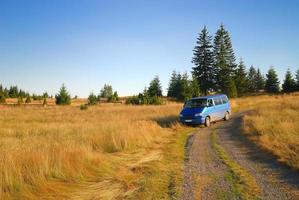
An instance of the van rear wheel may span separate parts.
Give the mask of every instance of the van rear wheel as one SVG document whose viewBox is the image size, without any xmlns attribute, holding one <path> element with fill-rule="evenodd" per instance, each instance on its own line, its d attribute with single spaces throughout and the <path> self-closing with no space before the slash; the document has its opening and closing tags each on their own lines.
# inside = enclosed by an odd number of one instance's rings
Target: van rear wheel
<svg viewBox="0 0 299 200">
<path fill-rule="evenodd" d="M 210 126 L 210 117 L 206 117 L 205 120 L 205 126 L 208 127 Z"/>
<path fill-rule="evenodd" d="M 227 112 L 226 111 L 224 118 L 225 121 L 228 121 L 230 117 L 229 113 Z"/>
</svg>

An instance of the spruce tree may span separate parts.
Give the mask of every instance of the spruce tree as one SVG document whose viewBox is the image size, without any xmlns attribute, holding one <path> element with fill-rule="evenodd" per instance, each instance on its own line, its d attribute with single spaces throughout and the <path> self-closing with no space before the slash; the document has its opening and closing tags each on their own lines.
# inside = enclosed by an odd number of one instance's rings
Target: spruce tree
<svg viewBox="0 0 299 200">
<path fill-rule="evenodd" d="M 56 95 L 55 96 L 56 100 L 56 104 L 59 105 L 70 105 L 71 103 L 71 97 L 68 92 L 64 84 L 63 84 L 61 88 L 60 89 L 59 93 Z"/>
<path fill-rule="evenodd" d="M 271 68 L 269 69 L 267 74 L 266 75 L 266 81 L 265 88 L 266 92 L 273 93 L 278 93 L 280 89 L 279 86 L 279 80 L 276 72 L 273 67 L 269 67 Z"/>
<path fill-rule="evenodd" d="M 176 91 L 177 79 L 177 75 L 176 71 L 173 71 L 171 75 L 171 77 L 169 83 L 167 95 L 168 97 L 172 97 L 175 98 L 176 96 Z"/>
<path fill-rule="evenodd" d="M 255 93 L 257 91 L 257 87 L 256 82 L 257 73 L 256 69 L 252 66 L 249 68 L 248 77 L 248 91 L 251 93 Z"/>
<path fill-rule="evenodd" d="M 295 87 L 296 85 L 295 80 L 294 80 L 290 71 L 290 69 L 288 69 L 285 76 L 284 83 L 282 84 L 283 92 L 286 92 L 287 93 L 295 91 Z"/>
<path fill-rule="evenodd" d="M 236 83 L 237 92 L 239 96 L 243 96 L 247 94 L 248 90 L 248 82 L 246 70 L 243 60 L 241 59 L 238 66 L 236 70 L 235 85 Z"/>
<path fill-rule="evenodd" d="M 265 79 L 261 72 L 259 68 L 258 67 L 257 72 L 255 78 L 255 88 L 257 92 L 261 90 L 264 90 L 265 86 Z"/>
<path fill-rule="evenodd" d="M 225 93 L 228 91 L 232 91 L 235 89 L 233 88 L 228 88 L 235 86 L 234 79 L 235 71 L 236 69 L 235 58 L 234 54 L 230 37 L 228 31 L 226 31 L 223 24 L 222 23 L 220 27 L 217 31 L 214 40 L 214 44 L 213 48 L 214 54 L 214 68 L 216 69 L 217 77 L 217 86 L 221 91 L 221 92 Z"/>
<path fill-rule="evenodd" d="M 192 99 L 193 97 L 197 97 L 200 96 L 200 86 L 196 78 L 197 77 L 192 76 L 192 78 L 189 82 L 191 90 L 191 95 Z"/>
<path fill-rule="evenodd" d="M 213 90 L 215 82 L 215 75 L 216 77 L 215 71 L 213 65 L 213 54 L 212 43 L 211 45 L 212 38 L 209 34 L 207 29 L 205 25 L 198 37 L 196 43 L 197 44 L 194 49 L 193 52 L 194 58 L 193 56 L 192 62 L 194 63 L 195 67 L 191 68 L 193 69 L 192 73 L 194 77 L 196 77 L 197 80 L 200 86 L 200 90 L 206 95 L 211 91 Z"/>
<path fill-rule="evenodd" d="M 155 97 L 153 96 L 161 97 L 162 95 L 162 88 L 159 77 L 157 75 L 150 83 L 148 90 L 148 93 L 150 97 Z"/>
</svg>

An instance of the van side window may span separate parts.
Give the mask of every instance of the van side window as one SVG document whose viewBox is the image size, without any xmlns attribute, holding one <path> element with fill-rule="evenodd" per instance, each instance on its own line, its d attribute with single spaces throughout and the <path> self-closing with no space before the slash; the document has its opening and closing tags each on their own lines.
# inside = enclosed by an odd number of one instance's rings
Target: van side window
<svg viewBox="0 0 299 200">
<path fill-rule="evenodd" d="M 208 99 L 208 107 L 212 107 L 213 106 L 213 102 L 212 99 Z"/>
<path fill-rule="evenodd" d="M 228 100 L 226 96 L 222 96 L 222 100 L 223 104 L 228 103 Z"/>
<path fill-rule="evenodd" d="M 221 104 L 221 100 L 218 98 L 214 98 L 215 105 L 217 105 Z"/>
</svg>

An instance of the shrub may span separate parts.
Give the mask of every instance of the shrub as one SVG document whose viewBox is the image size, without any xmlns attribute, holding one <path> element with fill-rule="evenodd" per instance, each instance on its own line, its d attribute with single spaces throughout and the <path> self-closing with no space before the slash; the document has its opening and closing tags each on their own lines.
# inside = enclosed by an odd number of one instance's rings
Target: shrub
<svg viewBox="0 0 299 200">
<path fill-rule="evenodd" d="M 97 104 L 98 100 L 97 96 L 95 94 L 91 93 L 88 98 L 88 103 L 89 105 L 93 105 Z"/>
<path fill-rule="evenodd" d="M 25 101 L 25 103 L 31 103 L 31 98 L 32 97 L 28 96 Z"/>
</svg>

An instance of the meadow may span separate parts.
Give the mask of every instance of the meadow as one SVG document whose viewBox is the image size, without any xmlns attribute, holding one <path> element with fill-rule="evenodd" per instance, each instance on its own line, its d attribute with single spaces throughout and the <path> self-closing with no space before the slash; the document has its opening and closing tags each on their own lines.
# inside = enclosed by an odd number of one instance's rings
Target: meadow
<svg viewBox="0 0 299 200">
<path fill-rule="evenodd" d="M 86 110 L 80 110 L 78 106 L 0 106 L 0 199 L 40 199 L 82 199 L 82 195 L 99 195 L 90 197 L 96 199 L 101 198 L 108 199 L 120 197 L 129 199 L 133 196 L 141 196 L 152 190 L 151 187 L 157 187 L 157 179 L 164 179 L 159 186 L 162 195 L 168 195 L 167 191 L 161 191 L 163 187 L 168 191 L 169 179 L 178 181 L 177 171 L 181 171 L 184 153 L 184 143 L 177 147 L 176 143 L 183 143 L 186 138 L 188 128 L 181 127 L 177 122 L 177 114 L 183 105 L 174 103 L 161 106 L 133 106 L 108 104 L 104 105 L 91 106 Z M 182 147 L 180 152 L 173 150 Z M 169 161 L 172 157 L 172 168 Z M 157 175 L 153 175 L 153 167 Z M 173 167 L 177 161 L 177 168 Z M 156 165 L 163 162 L 163 166 Z"/>
<path fill-rule="evenodd" d="M 158 199 L 177 198 L 180 194 L 183 175 L 184 147 L 188 134 L 192 132 L 195 128 L 182 126 L 177 121 L 177 116 L 183 104 L 177 103 L 170 103 L 158 106 L 134 106 L 118 104 L 102 104 L 94 106 L 89 106 L 87 110 L 80 110 L 79 106 L 85 100 L 75 100 L 71 106 L 56 106 L 49 101 L 49 105 L 45 107 L 38 105 L 0 106 L 0 199 L 70 199 L 111 199 L 115 198 L 130 199 Z M 278 160 L 285 163 L 295 169 L 299 169 L 299 94 L 294 93 L 290 95 L 264 95 L 232 99 L 231 103 L 234 112 L 252 110 L 245 113 L 243 124 L 244 134 L 266 150 L 277 156 Z M 31 104 L 38 104 L 41 102 L 34 102 Z M 8 101 L 13 103 L 13 99 Z"/>
<path fill-rule="evenodd" d="M 264 149 L 277 157 L 278 161 L 282 162 L 295 169 L 299 170 L 299 97 L 299 92 L 287 95 L 266 95 L 251 97 L 239 98 L 231 102 L 235 111 L 252 110 L 244 115 L 243 126 L 244 132 L 250 139 L 258 144 Z"/>
</svg>

